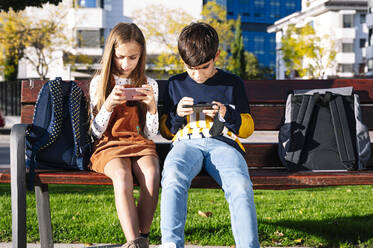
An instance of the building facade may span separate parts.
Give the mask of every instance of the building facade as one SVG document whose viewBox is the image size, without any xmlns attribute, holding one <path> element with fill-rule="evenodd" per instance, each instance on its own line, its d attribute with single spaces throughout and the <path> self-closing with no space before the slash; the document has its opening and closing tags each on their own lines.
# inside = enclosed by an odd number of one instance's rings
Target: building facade
<svg viewBox="0 0 373 248">
<path fill-rule="evenodd" d="M 268 67 L 275 70 L 276 64 L 276 45 L 275 34 L 267 32 L 267 28 L 277 20 L 300 10 L 301 8 L 301 0 L 214 0 L 227 8 L 227 19 L 237 19 L 240 15 L 245 50 L 246 50 L 254 54 L 257 58 L 261 67 Z"/>
<path fill-rule="evenodd" d="M 368 31 L 367 45 L 366 52 L 366 58 L 367 64 L 366 77 L 373 77 L 373 0 L 368 0 L 368 12 L 366 18 L 366 20 Z"/>
<path fill-rule="evenodd" d="M 331 38 L 330 42 L 325 42 L 325 47 L 333 43 L 336 52 L 335 63 L 326 70 L 322 78 L 345 77 L 364 76 L 367 70 L 367 50 L 366 46 L 368 37 L 367 18 L 367 0 L 302 0 L 302 10 L 277 21 L 267 29 L 269 33 L 276 33 L 276 79 L 283 79 L 287 77 L 286 70 L 281 51 L 281 40 L 289 25 L 293 24 L 297 27 L 301 27 L 307 24 L 311 24 L 315 31 L 317 36 L 322 37 L 326 35 Z M 304 60 L 304 64 L 310 62 Z"/>
</svg>

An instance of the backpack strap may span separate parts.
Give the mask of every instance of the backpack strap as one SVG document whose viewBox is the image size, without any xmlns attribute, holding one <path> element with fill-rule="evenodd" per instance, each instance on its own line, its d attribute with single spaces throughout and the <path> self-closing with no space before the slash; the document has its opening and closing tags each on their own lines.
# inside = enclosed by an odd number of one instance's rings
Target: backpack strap
<svg viewBox="0 0 373 248">
<path fill-rule="evenodd" d="M 317 93 L 313 95 L 303 95 L 301 105 L 295 122 L 293 133 L 291 142 L 290 146 L 290 150 L 287 155 L 286 160 L 298 165 L 300 158 L 301 154 L 304 145 L 309 124 L 311 118 L 315 103 L 319 97 Z"/>
<path fill-rule="evenodd" d="M 82 90 L 77 85 L 74 81 L 71 81 L 71 91 L 69 97 L 69 104 L 71 119 L 72 128 L 73 132 L 74 144 L 74 153 L 76 157 L 77 161 L 77 165 L 82 169 L 83 169 L 83 160 L 81 148 L 83 145 L 82 136 L 80 132 L 81 123 L 80 122 L 81 113 L 80 110 L 81 106 L 80 106 L 83 94 Z"/>
<path fill-rule="evenodd" d="M 346 168 L 346 169 L 353 170 L 356 163 L 355 153 L 353 147 L 349 125 L 343 102 L 342 95 L 334 95 L 329 102 L 329 106 L 331 114 L 333 125 L 334 133 L 336 138 L 337 146 L 340 158 L 341 161 Z M 331 94 L 330 92 L 326 94 Z"/>
</svg>

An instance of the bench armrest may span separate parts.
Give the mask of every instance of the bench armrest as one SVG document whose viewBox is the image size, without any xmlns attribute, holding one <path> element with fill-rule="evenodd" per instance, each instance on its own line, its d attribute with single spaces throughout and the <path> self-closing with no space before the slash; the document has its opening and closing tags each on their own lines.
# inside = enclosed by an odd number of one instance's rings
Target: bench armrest
<svg viewBox="0 0 373 248">
<path fill-rule="evenodd" d="M 25 132 L 28 125 L 24 124 L 16 124 L 11 128 L 10 143 L 10 160 L 11 182 L 11 194 L 12 216 L 12 235 L 13 247 L 26 247 L 26 177 L 25 154 Z"/>
</svg>

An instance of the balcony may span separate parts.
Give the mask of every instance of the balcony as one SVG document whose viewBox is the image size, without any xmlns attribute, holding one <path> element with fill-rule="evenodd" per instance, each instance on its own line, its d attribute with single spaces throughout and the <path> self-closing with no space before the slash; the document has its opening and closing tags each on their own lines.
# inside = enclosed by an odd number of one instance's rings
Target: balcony
<svg viewBox="0 0 373 248">
<path fill-rule="evenodd" d="M 336 31 L 336 39 L 355 39 L 356 37 L 356 29 L 354 28 L 337 28 Z"/>
<path fill-rule="evenodd" d="M 356 61 L 355 54 L 353 53 L 338 53 L 336 56 L 336 60 L 338 64 L 354 64 Z"/>
</svg>

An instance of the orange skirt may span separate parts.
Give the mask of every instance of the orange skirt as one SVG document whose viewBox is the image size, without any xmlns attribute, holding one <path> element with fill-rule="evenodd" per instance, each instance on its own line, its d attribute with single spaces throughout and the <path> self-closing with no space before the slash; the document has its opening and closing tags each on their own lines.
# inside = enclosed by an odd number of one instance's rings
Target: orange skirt
<svg viewBox="0 0 373 248">
<path fill-rule="evenodd" d="M 121 158 L 149 156 L 154 156 L 158 158 L 155 145 L 153 141 L 146 139 L 137 133 L 134 132 L 123 137 L 110 137 L 105 136 L 100 139 L 95 146 L 94 154 L 91 157 L 91 164 L 90 169 L 100 173 L 104 173 L 104 169 L 107 164 L 112 160 L 116 158 Z"/>
</svg>

